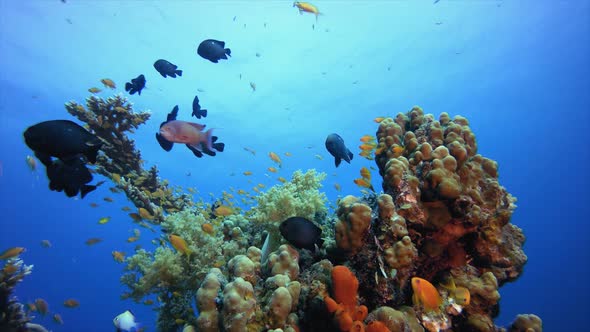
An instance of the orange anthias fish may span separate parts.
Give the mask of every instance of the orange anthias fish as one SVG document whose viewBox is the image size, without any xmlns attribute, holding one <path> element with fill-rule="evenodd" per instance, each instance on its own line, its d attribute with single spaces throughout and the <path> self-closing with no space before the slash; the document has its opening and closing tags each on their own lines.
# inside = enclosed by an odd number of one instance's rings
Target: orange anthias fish
<svg viewBox="0 0 590 332">
<path fill-rule="evenodd" d="M 270 151 L 269 156 L 271 159 L 272 160 L 278 164 L 280 168 L 282 166 L 282 162 L 280 158 L 276 153 Z"/>
<path fill-rule="evenodd" d="M 112 251 L 112 255 L 114 260 L 117 262 L 122 263 L 124 261 L 125 255 L 123 252 L 116 251 Z"/>
<path fill-rule="evenodd" d="M 361 177 L 365 179 L 370 182 L 371 180 L 371 174 L 369 170 L 365 167 L 362 167 L 360 171 L 360 173 Z"/>
<path fill-rule="evenodd" d="M 316 21 L 318 16 L 322 14 L 323 13 L 320 13 L 317 7 L 310 3 L 304 2 L 295 1 L 293 4 L 293 7 L 297 7 L 299 11 L 300 14 L 304 14 L 302 13 L 305 12 L 313 14 L 316 16 Z"/>
<path fill-rule="evenodd" d="M 48 313 L 48 304 L 44 299 L 40 298 L 39 298 L 35 300 L 35 306 L 40 314 L 45 315 Z"/>
<path fill-rule="evenodd" d="M 26 251 L 27 250 L 23 247 L 16 247 L 8 249 L 1 254 L 0 255 L 0 260 L 2 260 L 16 257 L 17 256 Z"/>
<path fill-rule="evenodd" d="M 100 80 L 104 85 L 104 86 L 109 88 L 114 89 L 116 88 L 116 84 L 111 79 L 105 78 Z"/>
<path fill-rule="evenodd" d="M 360 138 L 360 141 L 366 143 L 373 142 L 375 141 L 375 137 L 370 135 L 365 135 Z"/>
<path fill-rule="evenodd" d="M 442 299 L 436 288 L 428 281 L 424 279 L 417 277 L 413 277 L 411 280 L 412 288 L 414 293 L 413 296 L 413 301 L 415 305 L 422 305 L 426 311 L 436 311 L 440 310 L 440 306 L 442 303 Z"/>
<path fill-rule="evenodd" d="M 372 189 L 370 190 L 375 191 L 371 183 L 364 178 L 357 178 L 359 179 L 354 179 L 354 182 L 357 186 Z"/>
<path fill-rule="evenodd" d="M 398 145 L 395 145 L 392 150 L 393 150 L 394 154 L 395 159 L 396 158 L 402 155 L 405 149 L 402 147 Z"/>
<path fill-rule="evenodd" d="M 234 213 L 230 206 L 221 205 L 214 210 L 215 215 L 218 216 L 228 216 Z"/>
<path fill-rule="evenodd" d="M 449 291 L 449 297 L 453 298 L 456 303 L 462 306 L 466 306 L 470 304 L 470 293 L 468 289 L 460 286 L 456 286 L 452 275 L 446 284 L 439 284 L 443 287 Z"/>
<path fill-rule="evenodd" d="M 172 234 L 171 233 L 168 237 L 170 242 L 172 245 L 177 251 L 182 253 L 188 256 L 190 256 L 192 252 L 189 248 L 187 243 L 186 242 L 182 237 Z"/>
<path fill-rule="evenodd" d="M 98 243 L 102 241 L 102 239 L 100 238 L 91 238 L 85 241 L 86 246 L 87 245 L 93 245 Z"/>
<path fill-rule="evenodd" d="M 70 308 L 74 308 L 79 307 L 80 303 L 75 299 L 68 299 L 63 303 L 65 307 Z"/>
<path fill-rule="evenodd" d="M 374 120 L 374 122 L 378 123 L 382 122 L 385 118 L 386 117 L 376 117 Z"/>
</svg>

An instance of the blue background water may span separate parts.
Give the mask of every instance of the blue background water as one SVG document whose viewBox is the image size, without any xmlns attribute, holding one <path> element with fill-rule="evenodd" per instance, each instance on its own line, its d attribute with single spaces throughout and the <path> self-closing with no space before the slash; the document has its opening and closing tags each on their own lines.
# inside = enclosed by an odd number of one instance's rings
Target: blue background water
<svg viewBox="0 0 590 332">
<path fill-rule="evenodd" d="M 31 124 L 50 119 L 71 119 L 62 105 L 68 100 L 84 101 L 89 87 L 101 87 L 100 78 L 113 78 L 121 92 L 125 82 L 143 72 L 148 84 L 142 95 L 130 97 L 137 110 L 151 109 L 153 116 L 134 136 L 147 165 L 158 164 L 160 175 L 176 185 L 196 187 L 205 200 L 230 186 L 248 190 L 258 183 L 275 184 L 277 176 L 289 177 L 293 170 L 315 168 L 328 174 L 323 188 L 333 204 L 338 194 L 359 194 L 359 189 L 352 182 L 361 167 L 373 164 L 359 156 L 336 169 L 323 146 L 327 133 L 338 132 L 356 153 L 359 137 L 376 132 L 374 117 L 405 112 L 418 104 L 428 113 L 467 116 L 477 137 L 480 153 L 500 163 L 500 181 L 519 201 L 512 222 L 524 229 L 527 239 L 525 250 L 530 259 L 520 280 L 502 287 L 501 313 L 496 324 L 506 325 L 520 312 L 540 315 L 548 332 L 586 325 L 589 309 L 590 248 L 587 241 L 589 208 L 590 50 L 590 5 L 588 1 L 441 1 L 434 6 L 431 1 L 316 1 L 324 16 L 299 15 L 289 1 L 152 2 L 142 1 L 0 1 L 0 209 L 0 250 L 14 246 L 26 246 L 25 262 L 35 265 L 34 272 L 16 291 L 24 303 L 42 297 L 49 301 L 50 311 L 62 314 L 64 326 L 56 326 L 49 316 L 35 320 L 57 331 L 111 331 L 113 317 L 129 308 L 152 331 L 157 313 L 146 306 L 118 299 L 124 288 L 118 281 L 123 267 L 112 260 L 111 250 L 132 252 L 135 244 L 125 242 L 135 227 L 121 207 L 129 204 L 123 195 L 112 195 L 104 185 L 83 200 L 67 199 L 63 193 L 49 192 L 43 168 L 32 174 L 25 163 L 25 156 L 31 153 L 22 140 L 22 131 Z M 191 103 L 198 89 L 205 90 L 198 94 L 209 115 L 203 122 L 216 131 L 228 148 L 216 157 L 197 159 L 185 148 L 178 146 L 166 154 L 152 136 L 174 104 L 180 105 L 180 119 L 189 120 Z M 232 58 L 214 65 L 196 55 L 198 42 L 210 38 L 224 40 L 232 50 Z M 162 78 L 151 66 L 159 58 L 168 59 L 184 71 L 182 78 Z M 292 152 L 293 157 L 282 157 L 284 166 L 279 174 L 263 175 L 272 164 L 266 154 Z M 156 235 L 145 230 L 139 242 L 149 249 Z M 64 299 L 77 298 L 82 305 L 74 310 L 62 307 Z M 105 241 L 90 247 L 83 242 L 89 237 L 101 237 Z M 98 218 L 112 216 L 108 225 L 97 225 Z M 53 248 L 41 248 L 40 240 L 51 240 Z M 243 150 L 243 146 L 257 150 L 256 157 Z M 255 173 L 250 178 L 242 175 L 246 169 Z M 103 202 L 105 195 L 114 198 L 114 203 Z M 340 193 L 333 188 L 334 182 L 343 186 Z M 256 83 L 257 91 L 250 90 L 249 82 Z M 99 208 L 90 208 L 89 202 L 99 203 Z"/>
</svg>

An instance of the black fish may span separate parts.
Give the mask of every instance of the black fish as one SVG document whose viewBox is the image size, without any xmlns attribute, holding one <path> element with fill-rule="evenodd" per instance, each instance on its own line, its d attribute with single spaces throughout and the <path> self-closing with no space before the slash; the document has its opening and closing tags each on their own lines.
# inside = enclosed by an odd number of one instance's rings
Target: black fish
<svg viewBox="0 0 590 332">
<path fill-rule="evenodd" d="M 72 121 L 66 120 L 52 120 L 39 123 L 26 129 L 24 133 L 24 138 L 27 145 L 35 152 L 35 156 L 46 166 L 51 165 L 51 157 L 55 157 L 60 159 L 65 162 L 80 155 L 84 155 L 90 163 L 96 163 L 97 154 L 103 143 L 100 139 Z"/>
<path fill-rule="evenodd" d="M 226 55 L 231 56 L 231 51 L 229 48 L 225 48 L 225 42 L 211 39 L 207 39 L 200 43 L 197 50 L 198 55 L 215 63 L 216 63 L 221 59 L 227 59 Z"/>
<path fill-rule="evenodd" d="M 131 94 L 132 95 L 137 92 L 139 96 L 140 95 L 142 90 L 145 86 L 146 81 L 144 75 L 142 74 L 135 78 L 130 81 L 132 82 L 127 82 L 125 85 L 125 90 Z"/>
<path fill-rule="evenodd" d="M 58 159 L 54 160 L 52 164 L 48 165 L 46 170 L 47 176 L 50 182 L 49 185 L 50 190 L 59 192 L 64 191 L 68 197 L 72 197 L 77 196 L 80 191 L 81 197 L 84 198 L 86 194 L 96 189 L 97 185 L 86 185 L 93 180 L 92 175 L 80 157 L 72 159 L 67 163 L 66 163 Z"/>
<path fill-rule="evenodd" d="M 193 108 L 192 116 L 194 116 L 198 118 L 199 119 L 202 117 L 206 117 L 207 115 L 207 110 L 205 109 L 201 109 L 201 105 L 200 107 L 199 102 L 198 96 L 195 96 L 192 106 Z"/>
<path fill-rule="evenodd" d="M 316 244 L 319 248 L 323 244 L 323 240 L 321 237 L 322 230 L 312 222 L 305 218 L 299 217 L 291 217 L 281 223 L 279 227 L 280 232 L 285 239 L 291 244 L 297 248 L 301 249 L 302 248 L 314 251 Z"/>
<path fill-rule="evenodd" d="M 210 150 L 203 144 L 201 144 L 201 151 L 187 144 L 186 146 L 192 151 L 195 156 L 199 158 L 203 157 L 203 153 L 212 156 L 216 155 L 215 151 Z M 167 140 L 158 132 L 156 134 L 156 138 L 161 147 L 166 151 L 170 151 L 172 148 L 174 143 Z M 167 116 L 166 121 L 161 123 L 160 128 L 170 121 L 176 120 L 177 115 L 179 109 L 177 104 L 173 109 Z M 213 149 L 218 151 L 222 153 L 226 144 L 219 142 L 215 142 L 219 139 L 216 135 L 211 137 Z"/>
<path fill-rule="evenodd" d="M 350 163 L 353 158 L 353 154 L 350 151 L 345 145 L 343 140 L 337 133 L 333 133 L 328 136 L 326 140 L 325 145 L 330 154 L 335 157 L 335 165 L 337 168 L 340 164 L 342 159 L 349 163 Z"/>
<path fill-rule="evenodd" d="M 177 76 L 175 75 L 182 76 L 182 70 L 177 70 L 177 66 L 163 59 L 158 59 L 154 64 L 154 68 L 165 78 L 168 76 L 175 78 Z"/>
</svg>

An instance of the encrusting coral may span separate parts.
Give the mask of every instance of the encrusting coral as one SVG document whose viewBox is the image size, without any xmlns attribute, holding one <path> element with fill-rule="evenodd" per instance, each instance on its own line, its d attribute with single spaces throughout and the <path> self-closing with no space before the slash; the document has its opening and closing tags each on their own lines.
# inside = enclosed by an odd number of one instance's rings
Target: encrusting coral
<svg viewBox="0 0 590 332">
<path fill-rule="evenodd" d="M 246 212 L 216 217 L 197 205 L 163 217 L 161 223 L 167 234 L 181 238 L 187 245 L 171 249 L 165 241 L 152 253 L 140 250 L 127 260 L 127 273 L 121 280 L 132 290 L 124 296 L 137 300 L 156 293 L 160 300 L 158 328 L 163 331 L 175 331 L 181 323 L 201 331 L 366 331 L 373 332 L 462 330 L 479 331 L 497 331 L 493 321 L 499 310 L 499 286 L 519 277 L 527 260 L 522 248 L 525 239 L 521 229 L 509 223 L 516 201 L 498 182 L 498 164 L 478 154 L 475 138 L 466 119 L 459 116 L 452 119 L 444 112 L 438 120 L 415 106 L 411 111 L 382 121 L 377 132 L 376 164 L 383 179 L 383 194 L 369 193 L 362 197 L 347 196 L 339 200 L 335 218 L 328 218 L 325 195 L 319 191 L 324 175 L 314 171 L 296 172 L 290 182 L 273 187 L 256 197 L 256 205 Z M 279 237 L 278 224 L 292 216 L 307 218 L 321 228 L 325 239 L 324 248 L 311 252 L 306 249 L 297 250 Z M 537 316 L 518 317 L 509 331 L 540 332 L 542 324 Z M 417 302 L 411 278 L 420 279 L 431 287 Z M 199 314 L 191 309 L 194 302 Z"/>
</svg>

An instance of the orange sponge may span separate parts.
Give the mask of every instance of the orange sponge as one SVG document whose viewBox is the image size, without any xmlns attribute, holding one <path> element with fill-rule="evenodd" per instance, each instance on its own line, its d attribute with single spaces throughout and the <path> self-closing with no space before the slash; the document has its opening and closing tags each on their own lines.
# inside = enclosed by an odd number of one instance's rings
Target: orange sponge
<svg viewBox="0 0 590 332">
<path fill-rule="evenodd" d="M 334 300 L 338 303 L 342 304 L 348 312 L 354 312 L 357 302 L 357 295 L 359 284 L 358 280 L 350 270 L 345 266 L 338 265 L 334 267 L 332 271 L 332 276 L 334 295 Z"/>
<path fill-rule="evenodd" d="M 368 309 L 365 305 L 357 306 L 357 293 L 359 285 L 358 280 L 352 272 L 345 266 L 335 266 L 332 271 L 332 279 L 334 298 L 328 296 L 324 297 L 326 308 L 329 312 L 334 314 L 334 320 L 341 331 L 361 332 L 365 332 L 365 326 L 362 321 L 368 316 Z"/>
</svg>

